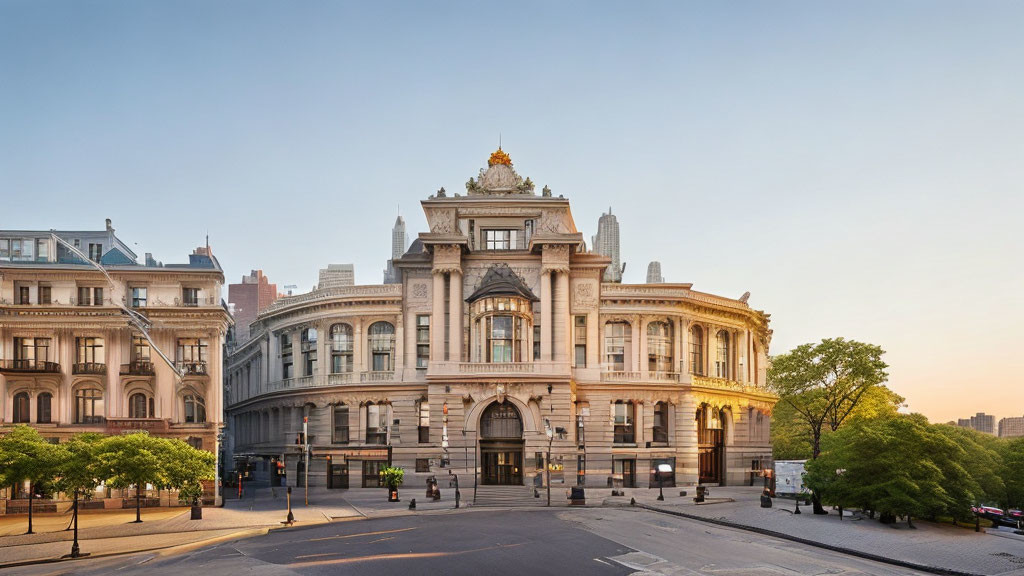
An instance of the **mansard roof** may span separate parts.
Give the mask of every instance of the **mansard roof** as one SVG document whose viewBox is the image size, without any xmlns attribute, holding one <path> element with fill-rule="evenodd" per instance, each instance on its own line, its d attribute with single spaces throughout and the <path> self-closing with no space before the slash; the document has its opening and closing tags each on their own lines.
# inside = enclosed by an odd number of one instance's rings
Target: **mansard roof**
<svg viewBox="0 0 1024 576">
<path fill-rule="evenodd" d="M 535 302 L 539 301 L 523 280 L 506 263 L 498 263 L 488 269 L 476 291 L 465 300 L 469 304 L 486 297 L 509 296 L 520 297 Z"/>
</svg>

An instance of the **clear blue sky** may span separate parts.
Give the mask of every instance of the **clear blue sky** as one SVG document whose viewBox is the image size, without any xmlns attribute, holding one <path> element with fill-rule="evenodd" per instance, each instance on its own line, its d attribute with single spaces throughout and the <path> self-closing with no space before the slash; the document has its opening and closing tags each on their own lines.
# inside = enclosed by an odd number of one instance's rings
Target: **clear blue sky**
<svg viewBox="0 0 1024 576">
<path fill-rule="evenodd" d="M 0 1 L 0 228 L 98 228 L 111 217 L 122 239 L 166 262 L 179 261 L 207 234 L 231 281 L 258 267 L 278 283 L 310 288 L 326 263 L 354 262 L 359 283 L 378 283 L 389 251 L 389 232 L 399 205 L 413 235 L 426 227 L 418 202 L 442 186 L 454 193 L 485 164 L 500 135 L 519 172 L 571 199 L 577 226 L 590 238 L 601 212 L 611 206 L 620 219 L 627 281 L 642 282 L 648 260 L 661 260 L 665 278 L 733 297 L 751 290 L 751 304 L 773 314 L 773 353 L 825 337 L 844 336 L 880 344 L 888 351 L 892 387 L 935 421 L 983 411 L 1002 416 L 1024 414 L 1024 362 L 1019 338 L 1024 317 L 1021 226 L 1024 143 L 1024 2 L 799 2 L 445 3 Z"/>
</svg>

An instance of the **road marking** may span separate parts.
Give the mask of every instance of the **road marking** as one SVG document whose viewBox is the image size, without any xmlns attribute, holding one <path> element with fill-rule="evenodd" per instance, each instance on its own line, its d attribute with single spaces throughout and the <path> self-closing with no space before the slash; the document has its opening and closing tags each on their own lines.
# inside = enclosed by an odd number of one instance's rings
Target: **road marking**
<svg viewBox="0 0 1024 576">
<path fill-rule="evenodd" d="M 605 564 L 609 566 L 611 566 L 613 565 L 599 558 L 594 558 L 594 560 L 603 564 Z"/>
<path fill-rule="evenodd" d="M 311 539 L 308 541 L 320 541 L 338 539 L 345 539 L 357 537 L 374 535 L 396 533 L 409 531 L 417 529 L 415 526 L 408 528 L 380 531 L 355 534 L 316 538 Z"/>
<path fill-rule="evenodd" d="M 313 554 L 296 556 L 295 559 L 308 558 L 319 557 L 336 555 L 341 553 L 322 553 L 318 554 Z"/>
<path fill-rule="evenodd" d="M 387 537 L 381 538 L 367 542 L 369 543 L 373 543 L 391 540 L 392 540 L 396 537 L 390 536 L 392 537 Z"/>
</svg>

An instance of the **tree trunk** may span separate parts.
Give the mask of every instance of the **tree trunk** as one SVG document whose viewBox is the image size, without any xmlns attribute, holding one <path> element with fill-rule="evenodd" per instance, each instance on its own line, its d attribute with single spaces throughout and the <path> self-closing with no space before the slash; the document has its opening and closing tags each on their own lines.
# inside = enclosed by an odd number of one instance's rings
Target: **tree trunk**
<svg viewBox="0 0 1024 576">
<path fill-rule="evenodd" d="M 27 534 L 33 534 L 33 501 L 34 483 L 30 482 L 29 485 L 29 497 L 28 520 L 28 529 Z"/>
<path fill-rule="evenodd" d="M 911 515 L 908 514 L 907 516 L 907 520 L 908 528 L 914 529 L 916 528 L 913 524 Z"/>
<path fill-rule="evenodd" d="M 816 515 L 827 515 L 827 511 L 822 507 L 820 495 L 816 489 L 812 493 L 812 499 L 813 513 Z M 813 441 L 812 459 L 817 459 L 820 454 L 820 442 L 821 432 L 820 427 L 812 429 Z"/>
<path fill-rule="evenodd" d="M 141 516 L 141 496 L 140 491 L 137 484 L 136 487 L 136 518 L 135 523 L 142 523 Z"/>
</svg>

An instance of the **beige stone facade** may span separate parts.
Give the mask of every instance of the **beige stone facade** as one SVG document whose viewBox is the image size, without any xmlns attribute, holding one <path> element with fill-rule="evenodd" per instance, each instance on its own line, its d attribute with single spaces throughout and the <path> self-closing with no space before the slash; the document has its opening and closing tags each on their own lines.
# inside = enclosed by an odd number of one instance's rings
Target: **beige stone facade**
<svg viewBox="0 0 1024 576">
<path fill-rule="evenodd" d="M 133 253 L 114 236 L 108 220 L 108 232 L 59 232 L 68 243 L 96 246 L 89 254 L 103 264 L 110 277 L 56 246 L 49 232 L 0 232 L 0 265 L 0 435 L 16 424 L 28 424 L 38 429 L 43 436 L 60 442 L 80 432 L 120 433 L 132 430 L 146 430 L 156 435 L 177 438 L 219 454 L 218 436 L 222 426 L 222 355 L 224 336 L 231 320 L 221 301 L 222 271 L 207 247 L 196 250 L 187 265 L 136 265 Z M 180 380 L 129 321 L 122 307 L 130 308 L 149 320 L 151 338 L 185 376 Z M 47 249 L 26 257 L 10 250 L 14 238 L 20 247 L 29 241 Z"/>
<path fill-rule="evenodd" d="M 394 265 L 401 270 L 401 284 L 336 288 L 279 299 L 254 322 L 252 339 L 229 352 L 225 367 L 228 436 L 235 465 L 257 480 L 302 485 L 302 420 L 307 418 L 311 485 L 341 488 L 375 484 L 375 470 L 387 460 L 408 470 L 407 484 L 418 486 L 426 474 L 458 473 L 463 484 L 533 484 L 548 466 L 554 485 L 649 487 L 657 464 L 670 464 L 676 485 L 750 483 L 754 471 L 770 466 L 769 415 L 777 398 L 764 388 L 770 335 L 767 315 L 738 300 L 698 292 L 689 284 L 628 285 L 601 282 L 609 258 L 588 252 L 572 218 L 569 201 L 520 178 L 500 149 L 477 178 L 467 182 L 467 195 L 447 195 L 443 189 L 421 203 L 430 226 Z"/>
</svg>

